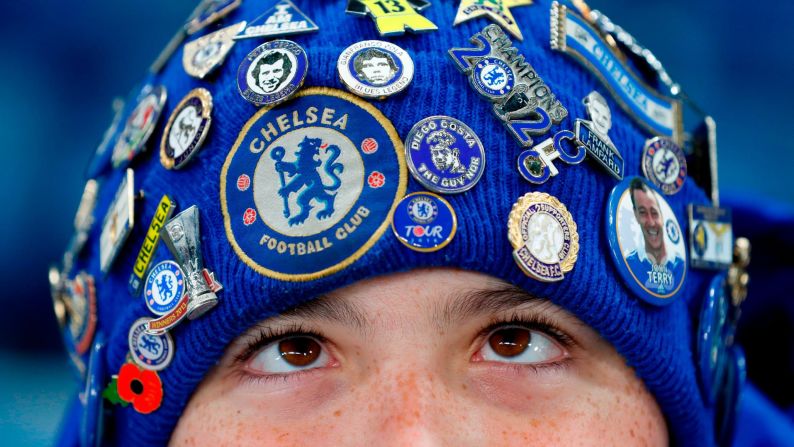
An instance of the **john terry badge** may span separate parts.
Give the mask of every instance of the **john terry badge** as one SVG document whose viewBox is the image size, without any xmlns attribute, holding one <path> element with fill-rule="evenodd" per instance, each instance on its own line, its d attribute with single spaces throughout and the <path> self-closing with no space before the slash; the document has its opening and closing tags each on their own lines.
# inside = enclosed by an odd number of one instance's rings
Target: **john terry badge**
<svg viewBox="0 0 794 447">
<path fill-rule="evenodd" d="M 556 198 L 546 193 L 530 192 L 523 196 L 514 204 L 508 219 L 508 237 L 514 249 L 513 258 L 524 273 L 534 279 L 544 282 L 561 281 L 566 273 L 572 270 L 577 259 L 579 248 L 579 238 L 576 224 L 565 206 Z"/>
<path fill-rule="evenodd" d="M 339 271 L 363 255 L 385 231 L 397 202 L 405 193 L 407 178 L 402 144 L 391 122 L 375 108 L 352 94 L 328 88 L 311 88 L 300 92 L 291 102 L 272 108 L 263 108 L 247 122 L 229 154 L 221 171 L 221 202 L 227 236 L 236 253 L 242 261 L 261 274 L 282 280 L 307 281 Z"/>
<path fill-rule="evenodd" d="M 166 126 L 161 143 L 160 159 L 163 166 L 168 169 L 179 169 L 185 166 L 188 162 L 199 150 L 209 130 L 211 121 L 212 99 L 210 92 L 203 88 L 196 88 L 188 93 L 176 107 L 172 113 Z"/>
</svg>

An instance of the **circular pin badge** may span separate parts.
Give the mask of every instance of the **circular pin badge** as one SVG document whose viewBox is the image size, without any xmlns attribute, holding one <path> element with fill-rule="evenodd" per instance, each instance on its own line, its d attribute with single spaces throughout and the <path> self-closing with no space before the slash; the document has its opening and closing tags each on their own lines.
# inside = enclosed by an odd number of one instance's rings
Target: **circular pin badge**
<svg viewBox="0 0 794 447">
<path fill-rule="evenodd" d="M 715 402 L 721 385 L 726 362 L 727 348 L 727 324 L 729 308 L 729 304 L 726 294 L 726 279 L 723 273 L 713 279 L 707 294 L 701 306 L 700 317 L 698 325 L 698 338 L 696 344 L 696 351 L 703 392 L 706 402 L 711 404 Z"/>
<path fill-rule="evenodd" d="M 608 201 L 605 223 L 610 250 L 616 267 L 629 289 L 646 302 L 656 305 L 666 305 L 671 303 L 680 290 L 685 280 L 687 265 L 686 250 L 678 219 L 663 196 L 656 188 L 641 177 L 627 177 L 612 190 Z"/>
<path fill-rule="evenodd" d="M 211 123 L 212 99 L 210 92 L 203 88 L 197 88 L 188 93 L 176 107 L 169 118 L 161 141 L 160 160 L 162 165 L 168 169 L 179 169 L 185 166 L 192 157 L 198 152 L 206 137 Z"/>
<path fill-rule="evenodd" d="M 164 315 L 176 308 L 186 291 L 185 276 L 178 264 L 173 261 L 167 260 L 159 263 L 151 269 L 147 277 L 144 296 L 146 304 L 150 311 L 157 315 Z"/>
<path fill-rule="evenodd" d="M 68 339 L 67 346 L 71 347 L 78 356 L 86 353 L 91 345 L 96 328 L 97 318 L 95 282 L 93 276 L 81 271 L 74 279 L 67 281 L 64 299 L 66 314 L 66 326 L 68 330 Z"/>
<path fill-rule="evenodd" d="M 401 243 L 413 250 L 421 252 L 432 252 L 442 249 L 450 243 L 457 231 L 457 219 L 454 210 L 448 202 L 438 195 L 426 192 L 416 192 L 406 196 L 400 201 L 395 210 L 392 221 L 392 230 Z"/>
<path fill-rule="evenodd" d="M 114 168 L 122 167 L 144 150 L 147 142 L 152 133 L 162 111 L 167 96 L 165 87 L 146 85 L 139 96 L 137 104 L 126 120 L 125 125 L 117 140 L 111 155 L 112 164 Z"/>
<path fill-rule="evenodd" d="M 409 132 L 405 141 L 406 160 L 413 177 L 428 190 L 443 194 L 453 194 L 465 192 L 473 187 L 482 176 L 485 166 L 485 152 L 482 144 L 474 131 L 461 121 L 447 116 L 431 116 L 416 123 Z"/>
<path fill-rule="evenodd" d="M 275 40 L 263 44 L 257 47 L 246 56 L 238 68 L 237 79 L 238 90 L 245 99 L 258 106 L 267 105 L 274 105 L 285 101 L 297 91 L 303 83 L 308 70 L 308 61 L 306 53 L 302 47 L 296 43 L 288 40 Z"/>
<path fill-rule="evenodd" d="M 337 62 L 337 69 L 341 80 L 348 90 L 357 95 L 367 98 L 381 99 L 402 91 L 409 85 L 412 80 L 414 72 L 414 64 L 409 54 L 398 46 L 389 42 L 373 40 L 358 42 L 346 48 L 340 55 Z"/>
<path fill-rule="evenodd" d="M 135 321 L 130 328 L 128 336 L 129 349 L 132 357 L 135 362 L 142 367 L 152 370 L 157 371 L 164 369 L 169 365 L 172 359 L 174 351 L 174 343 L 172 338 L 168 332 L 157 335 L 146 332 L 147 324 L 152 318 L 143 317 Z"/>
<path fill-rule="evenodd" d="M 686 180 L 687 170 L 686 158 L 681 148 L 670 139 L 665 137 L 655 137 L 646 142 L 643 152 L 642 159 L 642 167 L 644 175 L 647 178 L 667 195 L 672 195 L 678 192 L 681 188 Z"/>
<path fill-rule="evenodd" d="M 482 95 L 493 100 L 501 98 L 510 93 L 515 85 L 515 77 L 508 63 L 501 59 L 493 57 L 485 57 L 479 61 L 474 68 L 470 80 L 475 89 Z"/>
<path fill-rule="evenodd" d="M 554 282 L 562 280 L 565 274 L 573 269 L 579 253 L 579 238 L 575 221 L 565 206 L 555 197 L 545 193 L 531 192 L 522 196 L 514 203 L 508 219 L 508 237 L 514 249 L 513 258 L 524 273 L 534 279 L 544 282 Z"/>
</svg>

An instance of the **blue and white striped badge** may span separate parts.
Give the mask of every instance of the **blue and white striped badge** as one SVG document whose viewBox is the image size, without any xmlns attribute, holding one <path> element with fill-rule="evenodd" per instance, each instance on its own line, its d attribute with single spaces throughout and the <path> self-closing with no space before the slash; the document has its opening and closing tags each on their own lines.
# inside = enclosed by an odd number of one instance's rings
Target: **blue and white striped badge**
<svg viewBox="0 0 794 447">
<path fill-rule="evenodd" d="M 570 55 L 598 77 L 625 111 L 644 127 L 654 134 L 669 137 L 681 145 L 682 131 L 681 105 L 678 100 L 661 95 L 639 79 L 603 40 L 596 30 L 583 18 L 554 1 L 551 10 L 551 48 Z"/>
</svg>

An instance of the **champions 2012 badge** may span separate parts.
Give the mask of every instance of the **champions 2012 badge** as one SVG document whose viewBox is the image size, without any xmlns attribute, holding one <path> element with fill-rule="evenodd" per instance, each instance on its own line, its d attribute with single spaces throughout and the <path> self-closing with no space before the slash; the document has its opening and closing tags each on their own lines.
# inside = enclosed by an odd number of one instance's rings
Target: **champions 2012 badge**
<svg viewBox="0 0 794 447">
<path fill-rule="evenodd" d="M 461 193 L 470 189 L 480 180 L 485 168 L 485 153 L 483 145 L 472 129 L 462 122 L 454 118 L 446 116 L 432 116 L 417 122 L 408 133 L 405 143 L 407 164 L 414 178 L 429 190 L 444 194 Z"/>
<path fill-rule="evenodd" d="M 686 275 L 687 260 L 685 245 L 678 220 L 663 195 L 652 185 L 640 177 L 628 177 L 618 184 L 612 191 L 608 200 L 606 219 L 606 230 L 612 256 L 616 266 L 626 284 L 636 295 L 650 304 L 659 305 L 669 305 L 681 289 Z"/>
<path fill-rule="evenodd" d="M 152 318 L 143 317 L 135 321 L 130 328 L 128 335 L 128 343 L 131 356 L 135 363 L 144 368 L 156 371 L 162 370 L 168 366 L 173 358 L 174 348 L 174 343 L 172 337 L 167 333 L 156 335 L 147 331 L 147 324 Z"/>
<path fill-rule="evenodd" d="M 147 278 L 145 289 L 145 297 L 146 304 L 150 311 L 157 315 L 165 315 L 175 308 L 185 293 L 185 276 L 178 264 L 172 261 L 162 261 L 153 267 Z"/>
<path fill-rule="evenodd" d="M 165 129 L 161 143 L 160 160 L 162 165 L 167 169 L 179 169 L 185 166 L 198 151 L 207 135 L 211 123 L 212 97 L 209 91 L 203 88 L 197 88 L 190 91 L 175 108 L 170 117 Z"/>
<path fill-rule="evenodd" d="M 555 197 L 545 193 L 530 192 L 519 198 L 514 204 L 508 219 L 508 237 L 514 249 L 513 258 L 522 271 L 531 278 L 544 282 L 554 282 L 562 280 L 565 274 L 573 269 L 579 253 L 579 238 L 575 221 L 565 206 Z"/>
<path fill-rule="evenodd" d="M 334 89 L 315 87 L 300 92 L 289 103 L 259 110 L 245 125 L 228 156 L 221 171 L 221 204 L 227 236 L 239 259 L 261 274 L 282 280 L 307 281 L 339 271 L 363 255 L 385 231 L 397 202 L 405 193 L 407 177 L 402 144 L 391 122 L 374 107 L 354 95 Z"/>
<path fill-rule="evenodd" d="M 303 48 L 296 43 L 288 40 L 274 40 L 258 46 L 245 57 L 238 68 L 237 79 L 238 90 L 245 99 L 258 106 L 265 105 L 274 105 L 285 101 L 297 91 L 303 83 L 308 70 L 308 58 Z"/>
<path fill-rule="evenodd" d="M 647 178 L 667 195 L 671 195 L 677 193 L 681 188 L 686 180 L 687 168 L 686 159 L 682 149 L 669 138 L 661 137 L 656 137 L 647 141 L 643 150 L 642 163 L 643 172 Z"/>
<path fill-rule="evenodd" d="M 427 192 L 417 192 L 408 195 L 402 199 L 395 210 L 392 222 L 392 229 L 399 241 L 411 249 L 420 252 L 431 252 L 439 250 L 448 245 L 455 235 L 457 228 L 457 220 L 455 212 L 449 203 L 441 197 Z"/>
<path fill-rule="evenodd" d="M 389 42 L 374 40 L 358 42 L 346 48 L 340 55 L 337 62 L 337 69 L 341 80 L 348 90 L 357 95 L 368 98 L 382 99 L 386 97 L 402 91 L 408 86 L 413 78 L 414 70 L 414 64 L 409 54 L 398 46 Z"/>
</svg>

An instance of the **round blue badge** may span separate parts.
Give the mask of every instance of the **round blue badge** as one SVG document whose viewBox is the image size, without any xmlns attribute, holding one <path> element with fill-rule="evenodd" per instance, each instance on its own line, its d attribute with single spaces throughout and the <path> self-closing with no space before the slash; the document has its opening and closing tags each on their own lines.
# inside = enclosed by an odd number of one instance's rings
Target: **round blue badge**
<svg viewBox="0 0 794 447">
<path fill-rule="evenodd" d="M 455 212 L 449 203 L 440 196 L 426 192 L 415 192 L 404 197 L 396 207 L 392 222 L 392 229 L 399 241 L 413 250 L 421 252 L 431 252 L 439 250 L 449 244 L 457 231 L 457 221 Z"/>
<path fill-rule="evenodd" d="M 432 116 L 417 122 L 408 133 L 405 142 L 406 159 L 409 169 L 416 180 L 426 188 L 437 193 L 446 194 L 462 193 L 472 188 L 480 180 L 485 168 L 485 152 L 482 144 L 474 131 L 461 121 L 447 116 Z"/>
<path fill-rule="evenodd" d="M 676 216 L 664 197 L 656 188 L 641 177 L 628 177 L 614 187 L 610 195 L 607 206 L 606 221 L 606 230 L 612 256 L 616 267 L 629 289 L 646 302 L 656 305 L 666 305 L 671 303 L 680 290 L 685 278 L 687 267 L 686 248 L 680 233 L 680 226 Z"/>
<path fill-rule="evenodd" d="M 282 280 L 307 281 L 339 271 L 363 255 L 387 229 L 389 215 L 405 192 L 407 176 L 401 143 L 394 127 L 376 108 L 354 95 L 334 89 L 317 87 L 303 90 L 289 103 L 257 112 L 243 128 L 221 171 L 221 203 L 227 237 L 240 259 L 261 274 Z"/>
<path fill-rule="evenodd" d="M 136 364 L 144 368 L 156 371 L 162 370 L 168 366 L 172 360 L 174 349 L 174 343 L 172 338 L 169 333 L 154 335 L 146 331 L 147 322 L 151 321 L 151 318 L 144 317 L 137 320 L 133 323 L 128 334 L 128 342 L 131 355 Z"/>
<path fill-rule="evenodd" d="M 180 267 L 176 262 L 168 260 L 159 263 L 152 268 L 149 273 L 146 280 L 144 296 L 146 304 L 150 311 L 157 315 L 164 315 L 170 312 L 178 305 L 180 300 L 185 293 L 185 276 Z"/>
<path fill-rule="evenodd" d="M 702 303 L 698 328 L 698 336 L 696 344 L 696 350 L 701 381 L 704 397 L 708 404 L 713 404 L 716 400 L 722 381 L 726 362 L 727 348 L 727 332 L 726 324 L 728 317 L 729 305 L 726 293 L 726 279 L 724 274 L 720 274 L 712 280 L 708 293 Z"/>
<path fill-rule="evenodd" d="M 308 70 L 308 60 L 304 49 L 296 43 L 288 40 L 274 40 L 258 46 L 245 57 L 238 68 L 237 79 L 238 90 L 245 99 L 258 106 L 265 105 L 274 105 L 285 101 L 295 93 L 302 85 Z"/>
<path fill-rule="evenodd" d="M 80 446 L 100 446 L 103 435 L 103 390 L 106 385 L 105 361 L 105 346 L 104 338 L 101 333 L 98 334 L 91 350 L 86 376 L 86 386 L 85 391 L 80 397 L 83 404 L 83 411 L 80 429 L 81 437 Z"/>
<path fill-rule="evenodd" d="M 500 59 L 492 57 L 485 57 L 478 62 L 474 69 L 470 80 L 475 89 L 481 94 L 491 99 L 496 99 L 501 98 L 509 93 L 513 88 L 515 84 L 515 78 L 513 72 L 508 63 Z"/>
<path fill-rule="evenodd" d="M 642 167 L 644 175 L 656 186 L 660 189 L 667 195 L 671 195 L 677 193 L 681 188 L 686 180 L 687 170 L 686 159 L 682 149 L 670 139 L 665 137 L 655 137 L 646 142 L 643 152 L 642 161 Z"/>
</svg>

